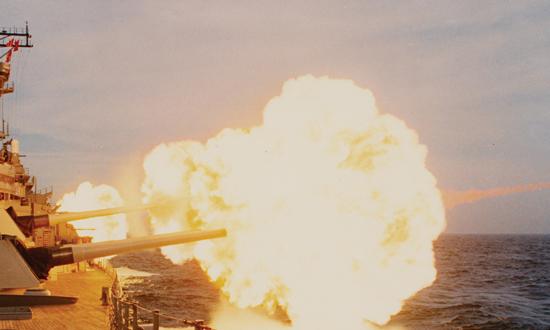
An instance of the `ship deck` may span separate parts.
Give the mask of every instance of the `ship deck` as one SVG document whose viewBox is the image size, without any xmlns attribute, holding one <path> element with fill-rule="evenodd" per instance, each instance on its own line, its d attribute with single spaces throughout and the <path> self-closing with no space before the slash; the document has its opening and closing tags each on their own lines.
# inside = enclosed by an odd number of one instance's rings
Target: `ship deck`
<svg viewBox="0 0 550 330">
<path fill-rule="evenodd" d="M 100 300 L 102 287 L 106 286 L 110 287 L 112 283 L 112 279 L 103 271 L 95 269 L 91 269 L 85 272 L 65 273 L 60 273 L 57 280 L 46 282 L 45 288 L 51 291 L 52 295 L 78 296 L 79 298 L 76 304 L 68 305 L 46 306 L 36 306 L 32 307 L 33 316 L 31 320 L 16 320 L 4 321 L 0 320 L 0 329 L 38 329 L 43 330 L 56 329 L 104 329 L 108 328 L 108 306 L 102 306 Z"/>
</svg>

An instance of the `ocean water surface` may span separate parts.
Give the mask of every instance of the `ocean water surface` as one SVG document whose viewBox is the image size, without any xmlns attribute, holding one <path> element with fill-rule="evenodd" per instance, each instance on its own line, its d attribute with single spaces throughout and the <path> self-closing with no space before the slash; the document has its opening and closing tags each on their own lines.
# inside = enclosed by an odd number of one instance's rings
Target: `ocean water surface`
<svg viewBox="0 0 550 330">
<path fill-rule="evenodd" d="M 440 236 L 434 245 L 438 276 L 433 285 L 419 292 L 406 302 L 401 312 L 393 317 L 389 324 L 407 329 L 550 329 L 550 235 L 447 235 Z M 119 256 L 110 260 L 115 267 L 125 267 L 150 273 L 146 276 L 127 277 L 123 284 L 128 295 L 149 309 L 158 309 L 163 313 L 187 319 L 201 319 L 208 320 L 210 312 L 218 303 L 221 295 L 214 285 L 210 283 L 196 261 L 190 261 L 182 265 L 174 265 L 157 250 Z M 178 327 L 177 322 L 163 321 L 163 325 Z"/>
</svg>

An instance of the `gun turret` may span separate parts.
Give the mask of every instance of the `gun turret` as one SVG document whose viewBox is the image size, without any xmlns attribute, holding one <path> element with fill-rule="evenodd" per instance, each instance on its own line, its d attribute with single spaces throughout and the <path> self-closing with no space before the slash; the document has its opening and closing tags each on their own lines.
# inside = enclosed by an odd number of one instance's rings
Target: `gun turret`
<svg viewBox="0 0 550 330">
<path fill-rule="evenodd" d="M 74 212 L 52 213 L 53 214 L 18 216 L 11 207 L 7 211 L 24 235 L 28 237 L 32 235 L 33 230 L 37 228 L 53 226 L 62 223 L 81 220 L 98 217 L 108 216 L 121 213 L 129 213 L 152 209 L 161 205 L 156 204 L 154 205 L 143 205 L 119 207 L 95 210 L 90 211 Z"/>
<path fill-rule="evenodd" d="M 180 232 L 119 240 L 75 245 L 66 245 L 58 247 L 44 247 L 26 248 L 23 243 L 14 236 L 0 235 L 0 255 L 4 265 L 0 269 L 0 289 L 11 288 L 23 288 L 36 286 L 39 279 L 43 280 L 47 279 L 50 269 L 55 266 L 69 264 L 122 253 L 177 244 L 187 243 L 210 239 L 225 237 L 227 233 L 225 229 L 217 229 L 213 230 Z"/>
</svg>

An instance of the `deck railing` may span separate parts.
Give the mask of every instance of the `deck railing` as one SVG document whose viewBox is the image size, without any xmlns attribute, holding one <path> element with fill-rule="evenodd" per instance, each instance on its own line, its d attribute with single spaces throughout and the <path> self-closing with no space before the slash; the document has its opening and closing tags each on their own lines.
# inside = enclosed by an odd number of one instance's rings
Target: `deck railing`
<svg viewBox="0 0 550 330">
<path fill-rule="evenodd" d="M 122 297 L 111 294 L 112 313 L 110 315 L 110 328 L 113 330 L 142 330 L 149 329 L 158 330 L 160 327 L 162 318 L 163 319 L 174 321 L 180 326 L 192 328 L 195 330 L 215 330 L 207 325 L 206 326 L 204 320 L 187 320 L 160 313 L 160 310 L 152 310 L 142 307 L 137 303 Z M 140 320 L 140 316 L 146 316 L 147 319 L 152 319 L 152 324 L 139 324 Z"/>
<path fill-rule="evenodd" d="M 114 280 L 111 287 L 102 287 L 102 304 L 109 307 L 109 326 L 111 330 L 148 330 L 150 329 L 157 330 L 161 327 L 161 319 L 170 320 L 180 326 L 192 328 L 195 330 L 215 330 L 205 324 L 204 320 L 190 320 L 178 318 L 170 315 L 160 313 L 160 310 L 151 310 L 139 305 L 138 303 L 127 298 L 123 293 L 117 277 L 117 272 L 107 259 L 96 260 L 97 266 L 103 270 Z M 152 323 L 140 324 L 141 319 L 152 320 Z"/>
<path fill-rule="evenodd" d="M 129 329 L 136 330 L 142 330 L 149 329 L 158 330 L 160 327 L 162 319 L 166 319 L 176 321 L 178 325 L 192 328 L 196 330 L 215 330 L 205 324 L 203 320 L 187 320 L 160 313 L 158 310 L 151 310 L 141 306 L 136 302 L 120 297 L 113 295 L 111 296 L 112 306 L 112 312 L 110 316 L 110 326 L 112 330 L 125 330 Z M 139 324 L 140 320 L 140 316 L 145 316 L 152 319 L 152 323 L 144 324 Z"/>
</svg>

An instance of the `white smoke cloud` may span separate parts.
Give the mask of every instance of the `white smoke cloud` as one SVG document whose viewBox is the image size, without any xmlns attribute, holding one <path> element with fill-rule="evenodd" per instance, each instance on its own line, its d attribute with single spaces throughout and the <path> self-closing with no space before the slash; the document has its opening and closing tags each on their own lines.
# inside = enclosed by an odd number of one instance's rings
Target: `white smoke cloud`
<svg viewBox="0 0 550 330">
<path fill-rule="evenodd" d="M 113 187 L 104 184 L 95 186 L 91 183 L 86 181 L 80 184 L 77 189 L 73 192 L 65 194 L 58 202 L 60 206 L 58 211 L 73 212 L 95 210 L 122 206 L 124 203 L 117 190 Z M 94 242 L 121 239 L 125 239 L 128 229 L 126 221 L 126 216 L 123 214 L 116 214 L 110 216 L 86 219 L 78 221 L 75 225 L 76 228 L 81 228 L 92 229 L 79 231 L 80 235 L 92 236 Z"/>
<path fill-rule="evenodd" d="M 204 144 L 188 141 L 160 145 L 147 156 L 144 163 L 146 178 L 142 189 L 147 203 L 174 197 L 180 201 L 178 209 L 154 214 L 153 229 L 158 233 L 184 229 L 226 227 L 230 234 L 226 239 L 200 243 L 193 247 L 163 249 L 164 253 L 177 262 L 194 255 L 212 279 L 218 283 L 231 304 L 240 308 L 260 307 L 269 314 L 282 308 L 292 321 L 292 329 L 366 329 L 367 321 L 382 324 L 399 311 L 404 300 L 435 280 L 436 271 L 433 262 L 432 242 L 445 227 L 443 204 L 433 176 L 425 167 L 426 148 L 419 143 L 416 133 L 394 116 L 379 113 L 371 92 L 355 85 L 352 81 L 305 76 L 285 82 L 281 95 L 271 100 L 265 108 L 263 124 L 246 130 L 227 129 Z"/>
</svg>

